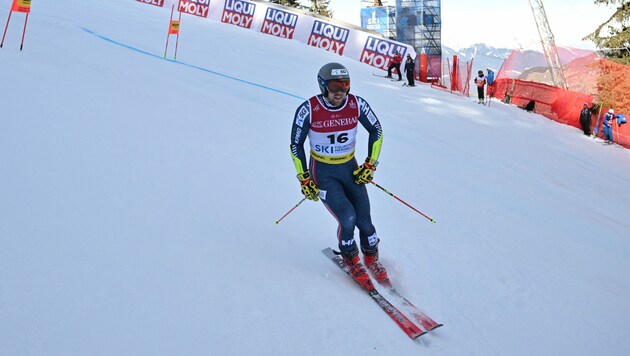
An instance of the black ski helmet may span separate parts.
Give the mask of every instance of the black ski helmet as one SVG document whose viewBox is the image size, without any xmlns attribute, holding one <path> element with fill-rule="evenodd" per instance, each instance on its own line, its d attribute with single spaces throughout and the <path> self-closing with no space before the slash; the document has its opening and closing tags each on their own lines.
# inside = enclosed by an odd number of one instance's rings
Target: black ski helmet
<svg viewBox="0 0 630 356">
<path fill-rule="evenodd" d="M 328 88 L 327 90 L 328 81 L 333 80 L 350 80 L 350 77 L 348 71 L 344 66 L 340 64 L 335 62 L 331 62 L 326 64 L 320 68 L 317 78 L 319 87 L 321 92 L 324 96 L 328 96 Z"/>
</svg>

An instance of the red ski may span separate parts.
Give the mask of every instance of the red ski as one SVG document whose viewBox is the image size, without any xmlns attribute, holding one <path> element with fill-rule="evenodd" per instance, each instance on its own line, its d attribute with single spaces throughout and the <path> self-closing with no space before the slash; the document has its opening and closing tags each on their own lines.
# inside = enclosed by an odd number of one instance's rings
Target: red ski
<svg viewBox="0 0 630 356">
<path fill-rule="evenodd" d="M 443 324 L 436 322 L 425 313 L 414 305 L 397 291 L 393 286 L 389 278 L 385 279 L 386 280 L 379 281 L 379 284 L 387 288 L 389 293 L 393 296 L 397 298 L 402 302 L 403 306 L 407 308 L 411 313 L 413 318 L 422 325 L 423 328 L 428 332 L 443 326 Z"/>
<path fill-rule="evenodd" d="M 411 302 L 401 295 L 398 292 L 395 288 L 389 287 L 388 291 L 391 295 L 396 297 L 400 299 L 405 307 L 411 312 L 413 318 L 420 323 L 427 332 L 431 331 L 443 326 L 443 324 L 436 322 L 425 313 L 414 305 Z"/>
<path fill-rule="evenodd" d="M 336 254 L 331 248 L 327 248 L 321 251 L 358 284 L 362 289 L 366 291 L 369 295 L 396 323 L 411 339 L 415 339 L 426 333 L 401 312 L 382 295 L 378 292 L 371 281 L 368 283 L 360 283 L 350 272 L 350 267 L 346 264 L 341 256 Z"/>
</svg>

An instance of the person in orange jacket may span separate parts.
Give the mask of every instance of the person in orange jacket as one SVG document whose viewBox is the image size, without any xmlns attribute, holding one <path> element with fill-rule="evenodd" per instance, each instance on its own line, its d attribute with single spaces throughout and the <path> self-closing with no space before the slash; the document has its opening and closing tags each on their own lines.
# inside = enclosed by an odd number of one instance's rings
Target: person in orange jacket
<svg viewBox="0 0 630 356">
<path fill-rule="evenodd" d="M 392 61 L 388 68 L 388 73 L 387 78 L 392 78 L 392 69 L 396 68 L 399 77 L 398 81 L 402 81 L 402 74 L 401 70 L 402 56 L 398 51 L 396 51 Z"/>
</svg>

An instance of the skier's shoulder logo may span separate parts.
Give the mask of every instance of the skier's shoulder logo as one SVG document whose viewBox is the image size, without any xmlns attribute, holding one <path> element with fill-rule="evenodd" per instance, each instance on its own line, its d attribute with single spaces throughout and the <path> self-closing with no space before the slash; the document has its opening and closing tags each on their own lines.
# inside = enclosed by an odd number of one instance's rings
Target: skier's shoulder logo
<svg viewBox="0 0 630 356">
<path fill-rule="evenodd" d="M 349 107 L 352 109 L 357 109 L 357 105 L 355 100 L 349 100 Z"/>
<path fill-rule="evenodd" d="M 300 127 L 303 127 L 304 120 L 305 120 L 309 113 L 309 112 L 306 106 L 302 106 L 299 112 L 298 113 L 296 120 L 296 124 Z"/>
</svg>

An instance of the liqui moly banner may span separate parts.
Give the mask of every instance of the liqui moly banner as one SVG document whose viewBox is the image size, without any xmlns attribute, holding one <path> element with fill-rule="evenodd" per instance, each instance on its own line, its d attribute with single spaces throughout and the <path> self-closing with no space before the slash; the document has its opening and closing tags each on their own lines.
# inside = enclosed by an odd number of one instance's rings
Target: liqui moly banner
<svg viewBox="0 0 630 356">
<path fill-rule="evenodd" d="M 348 29 L 325 22 L 316 20 L 313 25 L 310 36 L 308 40 L 308 45 L 319 48 L 336 53 L 342 56 L 349 37 L 350 30 Z"/>
<path fill-rule="evenodd" d="M 261 32 L 282 38 L 292 39 L 293 37 L 298 20 L 298 15 L 296 14 L 270 7 L 266 11 L 263 23 L 261 28 Z"/>
<path fill-rule="evenodd" d="M 165 0 L 135 0 L 139 2 L 148 4 L 160 7 L 163 7 L 164 5 Z"/>
<path fill-rule="evenodd" d="M 396 50 L 404 56 L 409 53 L 415 58 L 416 54 L 414 48 L 405 44 L 387 39 L 349 24 L 325 18 L 312 16 L 267 2 L 248 0 L 136 0 L 148 3 L 162 1 L 164 7 L 170 7 L 174 3 L 179 11 L 222 23 L 238 26 L 243 29 L 252 30 L 285 39 L 298 41 L 307 45 L 335 53 L 341 56 L 362 62 L 381 69 L 387 69 Z M 231 39 L 225 38 L 228 43 Z"/>
<path fill-rule="evenodd" d="M 254 16 L 256 9 L 256 4 L 247 1 L 241 0 L 226 0 L 221 18 L 221 22 L 235 25 L 241 27 L 248 28 L 248 29 L 252 27 Z"/>
<path fill-rule="evenodd" d="M 404 58 L 407 50 L 407 46 L 397 42 L 375 37 L 369 36 L 364 46 L 359 61 L 375 67 L 386 70 L 389 66 L 396 52 L 399 52 Z"/>
<path fill-rule="evenodd" d="M 210 0 L 179 0 L 178 11 L 189 14 L 201 17 L 208 17 L 209 8 L 210 4 Z"/>
</svg>

